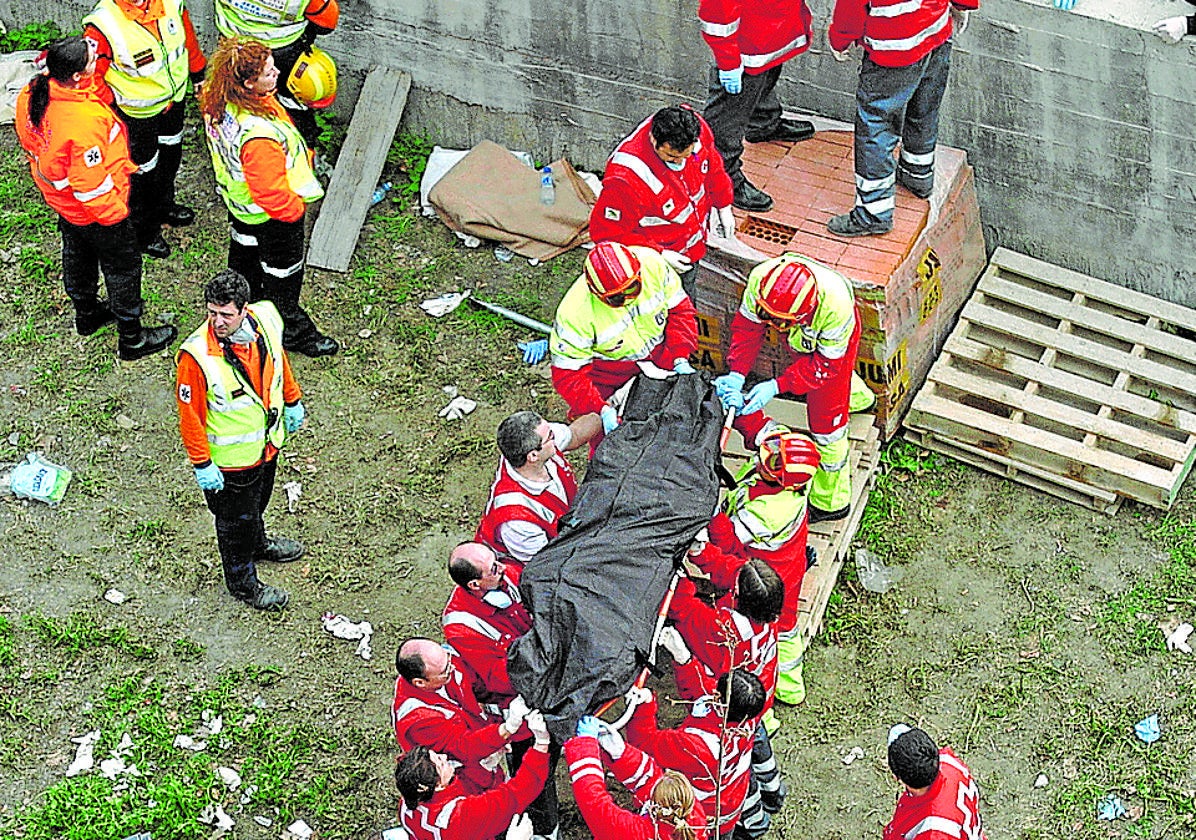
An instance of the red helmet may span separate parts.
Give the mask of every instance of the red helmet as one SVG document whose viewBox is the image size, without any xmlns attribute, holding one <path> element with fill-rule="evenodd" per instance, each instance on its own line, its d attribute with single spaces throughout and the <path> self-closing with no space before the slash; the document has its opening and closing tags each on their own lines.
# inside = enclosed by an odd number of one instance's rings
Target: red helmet
<svg viewBox="0 0 1196 840">
<path fill-rule="evenodd" d="M 791 432 L 782 432 L 778 430 L 766 436 L 760 445 L 758 456 L 758 470 L 764 478 L 785 488 L 795 490 L 804 487 L 817 471 L 820 463 L 820 456 L 814 443 L 807 435 Z"/>
<path fill-rule="evenodd" d="M 810 324 L 818 305 L 818 287 L 813 273 L 806 265 L 787 255 L 770 267 L 761 279 L 759 296 L 757 302 L 758 313 L 768 320 L 789 323 Z"/>
<path fill-rule="evenodd" d="M 632 287 L 640 283 L 640 262 L 627 246 L 613 242 L 605 242 L 595 246 L 586 257 L 585 272 L 587 285 L 594 294 L 605 301 L 612 297 L 632 291 Z M 634 297 L 631 293 L 625 297 Z"/>
</svg>

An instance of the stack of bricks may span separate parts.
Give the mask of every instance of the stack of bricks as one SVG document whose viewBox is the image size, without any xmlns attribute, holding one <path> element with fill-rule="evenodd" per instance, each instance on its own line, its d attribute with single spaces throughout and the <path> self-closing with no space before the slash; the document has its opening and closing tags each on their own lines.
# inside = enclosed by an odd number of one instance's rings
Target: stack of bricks
<svg viewBox="0 0 1196 840">
<path fill-rule="evenodd" d="M 832 235 L 825 226 L 830 217 L 849 211 L 855 202 L 851 131 L 820 131 L 811 139 L 797 144 L 767 143 L 746 145 L 744 171 L 749 180 L 774 197 L 774 208 L 766 213 L 736 213 L 739 242 L 760 253 L 754 257 L 712 248 L 700 266 L 696 304 L 700 318 L 699 363 L 706 368 L 724 371 L 730 324 L 739 303 L 747 274 L 756 260 L 792 251 L 819 260 L 852 280 L 863 324 L 857 370 L 878 395 L 878 422 L 885 438 L 894 434 L 914 392 L 922 382 L 985 265 L 986 256 L 972 171 L 962 151 L 940 145 L 936 155 L 936 191 L 927 202 L 898 187 L 893 231 L 885 235 L 845 239 Z M 775 376 L 788 362 L 782 338 L 771 331 L 754 372 L 765 377 Z"/>
</svg>

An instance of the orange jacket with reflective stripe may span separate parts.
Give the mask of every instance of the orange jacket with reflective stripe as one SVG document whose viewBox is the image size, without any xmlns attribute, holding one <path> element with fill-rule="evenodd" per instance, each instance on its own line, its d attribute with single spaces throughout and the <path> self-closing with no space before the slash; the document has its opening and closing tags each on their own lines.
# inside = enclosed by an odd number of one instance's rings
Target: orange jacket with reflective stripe
<svg viewBox="0 0 1196 840">
<path fill-rule="evenodd" d="M 19 141 L 29 157 L 32 175 L 50 207 L 73 225 L 115 224 L 128 217 L 129 175 L 138 168 L 130 159 L 126 129 L 113 111 L 102 102 L 103 87 L 94 74 L 80 87 L 66 87 L 51 79 L 49 83 L 50 101 L 39 128 L 32 124 L 29 113 L 31 88 L 28 84 L 18 95 L 15 124 Z"/>
</svg>

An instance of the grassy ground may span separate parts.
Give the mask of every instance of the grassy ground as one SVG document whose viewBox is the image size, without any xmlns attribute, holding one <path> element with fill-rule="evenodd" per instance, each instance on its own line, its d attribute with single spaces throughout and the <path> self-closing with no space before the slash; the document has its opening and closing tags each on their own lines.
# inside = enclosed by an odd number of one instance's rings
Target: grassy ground
<svg viewBox="0 0 1196 840">
<path fill-rule="evenodd" d="M 440 224 L 417 217 L 407 192 L 373 210 L 347 275 L 310 271 L 304 298 L 319 325 L 344 343 L 336 358 L 295 361 L 310 420 L 283 453 L 278 483 L 301 481 L 304 494 L 293 514 L 276 498 L 268 517 L 273 530 L 304 539 L 310 556 L 298 565 L 263 569 L 263 578 L 292 591 L 292 606 L 280 616 L 255 615 L 224 593 L 210 519 L 178 442 L 169 357 L 118 363 L 111 327 L 85 340 L 75 335 L 59 276 L 58 238 L 10 133 L 0 149 L 0 462 L 16 460 L 35 447 L 77 471 L 67 498 L 57 509 L 5 500 L 0 515 L 0 837 L 114 840 L 145 829 L 162 838 L 207 837 L 212 829 L 195 821 L 206 804 L 220 804 L 237 822 L 236 837 L 275 837 L 292 819 L 303 818 L 327 838 L 364 838 L 393 822 L 393 745 L 388 718 L 394 646 L 408 634 L 434 634 L 449 584 L 442 565 L 450 546 L 471 534 L 489 488 L 496 422 L 525 406 L 559 419 L 565 411 L 542 371 L 523 366 L 513 343 L 527 334 L 488 314 L 462 310 L 438 322 L 423 316 L 417 301 L 452 289 L 483 288 L 487 298 L 545 320 L 579 268 L 576 254 L 535 268 L 462 248 Z M 965 758 L 981 781 L 989 837 L 1195 837 L 1196 733 L 1190 707 L 1196 676 L 1192 657 L 1164 651 L 1159 622 L 1196 617 L 1196 501 L 1188 490 L 1168 517 L 1131 505 L 1109 519 L 896 443 L 867 511 L 859 542 L 906 572 L 901 585 L 882 597 L 863 591 L 849 568 L 829 610 L 826 632 L 806 656 L 808 702 L 788 711 L 776 744 L 792 795 L 773 837 L 874 837 L 890 814 L 895 786 L 884 770 L 883 734 L 896 719 L 920 723 Z M 203 154 L 189 122 L 180 198 L 200 211 L 196 226 L 166 234 L 176 250 L 167 262 L 146 261 L 145 296 L 150 317 L 166 312 L 185 334 L 201 321 L 200 289 L 224 261 L 228 235 Z M 98 762 L 128 733 L 140 777 L 65 776 L 77 736 L 99 728 Z M 326 609 L 375 623 L 374 660 L 365 663 L 319 628 Z M 384 178 L 402 186 L 419 167 L 420 140 L 406 137 L 396 144 Z M 459 424 L 438 419 L 446 384 L 479 401 L 479 410 Z M 1096 820 L 1096 802 L 1110 792 L 1123 797 L 1132 817 L 1110 824 Z M 1132 724 L 1159 712 L 1164 737 L 1149 748 L 1133 738 Z M 207 741 L 201 753 L 172 746 L 180 733 Z M 245 782 L 233 791 L 217 775 L 220 767 L 236 769 Z M 100 598 L 112 586 L 130 596 L 119 607 Z M 861 746 L 866 757 L 846 767 L 839 757 Z M 571 814 L 564 835 L 584 836 Z"/>
</svg>

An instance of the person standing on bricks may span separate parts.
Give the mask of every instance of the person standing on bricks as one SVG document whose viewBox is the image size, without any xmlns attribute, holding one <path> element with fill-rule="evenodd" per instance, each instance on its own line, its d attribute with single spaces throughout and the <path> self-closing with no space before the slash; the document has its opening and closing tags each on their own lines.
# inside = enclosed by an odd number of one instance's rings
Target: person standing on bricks
<svg viewBox="0 0 1196 840">
<path fill-rule="evenodd" d="M 934 184 L 934 162 L 940 107 L 949 76 L 952 33 L 965 30 L 969 11 L 978 8 L 979 0 L 837 0 L 828 34 L 829 45 L 841 61 L 853 44 L 861 43 L 865 51 L 858 82 L 854 142 L 856 201 L 852 211 L 832 218 L 826 224 L 831 233 L 846 237 L 883 234 L 892 230 L 896 183 L 900 183 L 922 200 L 931 196 Z M 894 150 L 900 137 L 901 147 L 899 161 L 894 163 Z"/>
<path fill-rule="evenodd" d="M 702 35 L 714 55 L 714 64 L 709 73 L 709 93 L 704 112 L 734 188 L 734 206 L 749 212 L 764 212 L 772 209 L 773 199 L 746 179 L 742 169 L 743 142 L 800 141 L 814 136 L 812 122 L 782 119 L 782 108 L 774 90 L 785 62 L 808 49 L 811 35 L 811 15 L 804 0 L 699 0 L 698 15 Z"/>
<path fill-rule="evenodd" d="M 249 280 L 252 299 L 266 298 L 276 306 L 284 322 L 283 344 L 288 350 L 314 357 L 332 355 L 340 348 L 334 339 L 321 333 L 299 302 L 304 277 L 305 245 L 304 218 L 307 205 L 323 197 L 323 190 L 312 170 L 310 151 L 275 96 L 279 74 L 269 47 L 247 37 L 223 39 L 212 57 L 209 75 L 199 98 L 218 190 L 228 209 L 231 223 L 228 265 Z"/>
<path fill-rule="evenodd" d="M 181 161 L 185 95 L 190 81 L 197 84 L 203 79 L 205 60 L 183 0 L 100 0 L 84 20 L 83 36 L 96 46 L 97 72 L 110 88 L 115 107 L 127 127 L 132 160 L 139 168 L 131 179 L 130 211 L 140 248 L 152 258 L 167 258 L 172 250 L 160 232 L 163 223 L 176 227 L 189 225 L 195 220 L 195 211 L 176 202 L 175 181 Z"/>
<path fill-rule="evenodd" d="M 173 325 L 147 329 L 142 327 L 143 302 L 141 296 L 142 258 L 129 217 L 130 176 L 137 168 L 130 157 L 126 128 L 105 102 L 96 72 L 96 53 L 87 40 L 71 36 L 53 43 L 46 52 L 46 69 L 21 90 L 17 100 L 15 122 L 17 136 L 28 157 L 33 178 L 50 207 L 58 214 L 58 227 L 62 237 L 63 283 L 75 309 L 75 329 L 85 337 L 116 320 L 118 329 L 118 352 L 121 359 L 135 360 L 167 348 L 178 334 Z M 107 293 L 107 303 L 98 298 L 98 278 L 102 269 Z"/>
<path fill-rule="evenodd" d="M 288 602 L 287 592 L 259 581 L 255 570 L 258 561 L 291 562 L 304 556 L 304 545 L 293 539 L 267 536 L 263 515 L 273 491 L 278 453 L 289 435 L 300 429 L 306 412 L 282 342 L 283 323 L 275 307 L 267 301 L 249 303 L 249 285 L 243 277 L 228 268 L 215 276 L 204 289 L 208 321 L 183 342 L 177 356 L 177 399 L 182 439 L 208 506 L 213 514 L 226 585 L 232 595 L 259 610 L 280 611 Z"/>
</svg>

